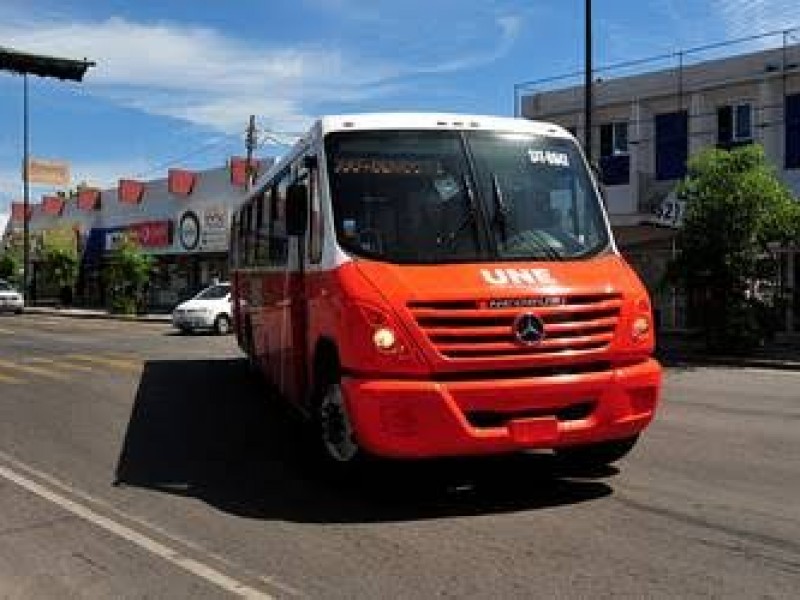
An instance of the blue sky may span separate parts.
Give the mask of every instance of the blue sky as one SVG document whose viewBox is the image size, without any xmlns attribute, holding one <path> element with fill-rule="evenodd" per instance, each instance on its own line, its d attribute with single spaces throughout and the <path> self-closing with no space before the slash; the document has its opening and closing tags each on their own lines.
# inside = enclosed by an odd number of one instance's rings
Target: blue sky
<svg viewBox="0 0 800 600">
<path fill-rule="evenodd" d="M 70 161 L 74 184 L 81 180 L 110 187 L 120 177 L 162 177 L 169 166 L 220 167 L 228 156 L 243 152 L 243 131 L 249 114 L 256 114 L 259 127 L 275 132 L 300 132 L 319 114 L 393 110 L 427 110 L 512 115 L 514 83 L 581 70 L 583 58 L 583 1 L 479 0 L 240 0 L 236 2 L 184 0 L 4 0 L 0 6 L 0 45 L 33 52 L 94 60 L 98 63 L 82 84 L 30 78 L 31 148 L 33 156 Z M 800 25 L 800 4 L 795 0 L 595 0 L 594 5 L 595 62 L 600 65 L 664 53 L 726 39 Z M 11 200 L 21 198 L 22 114 L 22 78 L 0 72 L 0 228 Z M 266 156 L 280 154 L 282 146 L 266 144 L 258 151 Z M 32 200 L 48 190 L 36 188 Z"/>
</svg>

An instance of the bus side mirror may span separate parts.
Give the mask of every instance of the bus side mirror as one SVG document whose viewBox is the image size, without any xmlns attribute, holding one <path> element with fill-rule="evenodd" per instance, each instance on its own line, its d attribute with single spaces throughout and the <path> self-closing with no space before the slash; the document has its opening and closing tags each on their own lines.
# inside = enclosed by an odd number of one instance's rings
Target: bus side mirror
<svg viewBox="0 0 800 600">
<path fill-rule="evenodd" d="M 286 223 L 287 235 L 294 236 L 301 236 L 306 233 L 308 220 L 308 206 L 309 202 L 308 193 L 308 187 L 304 184 L 296 183 L 289 186 L 287 192 Z"/>
</svg>

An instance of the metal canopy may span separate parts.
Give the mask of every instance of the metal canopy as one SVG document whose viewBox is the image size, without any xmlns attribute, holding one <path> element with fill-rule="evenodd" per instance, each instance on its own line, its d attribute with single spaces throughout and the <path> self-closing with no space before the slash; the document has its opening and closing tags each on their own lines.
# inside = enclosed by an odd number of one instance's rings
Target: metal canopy
<svg viewBox="0 0 800 600">
<path fill-rule="evenodd" d="M 0 46 L 0 69 L 23 75 L 30 74 L 42 77 L 50 77 L 65 80 L 82 81 L 87 69 L 95 66 L 95 62 L 84 60 L 76 60 L 39 55 L 17 51 L 13 49 Z"/>
</svg>

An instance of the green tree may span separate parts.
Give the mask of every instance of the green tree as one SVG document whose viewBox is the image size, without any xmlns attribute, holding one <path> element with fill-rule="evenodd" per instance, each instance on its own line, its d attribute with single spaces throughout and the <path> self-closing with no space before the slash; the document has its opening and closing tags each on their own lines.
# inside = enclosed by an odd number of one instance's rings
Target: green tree
<svg viewBox="0 0 800 600">
<path fill-rule="evenodd" d="M 110 255 L 106 275 L 110 293 L 112 311 L 132 314 L 144 308 L 144 300 L 143 296 L 145 285 L 151 277 L 153 262 L 152 257 L 143 253 L 138 245 L 133 240 L 124 240 Z"/>
<path fill-rule="evenodd" d="M 687 201 L 683 227 L 677 237 L 678 254 L 668 270 L 669 280 L 684 290 L 697 311 L 698 322 L 710 347 L 734 351 L 746 351 L 774 331 L 780 300 L 771 290 L 777 271 L 777 260 L 771 248 L 797 239 L 800 234 L 800 206 L 766 160 L 763 149 L 755 144 L 731 150 L 707 149 L 693 157 L 689 163 L 688 175 L 678 190 Z"/>
<path fill-rule="evenodd" d="M 58 290 L 60 300 L 63 305 L 70 305 L 72 301 L 74 288 L 78 273 L 78 261 L 74 250 L 57 247 L 45 247 L 42 253 L 41 266 L 43 278 Z"/>
<path fill-rule="evenodd" d="M 0 279 L 16 282 L 18 278 L 19 270 L 21 263 L 16 255 L 10 250 L 5 250 L 0 256 Z"/>
</svg>

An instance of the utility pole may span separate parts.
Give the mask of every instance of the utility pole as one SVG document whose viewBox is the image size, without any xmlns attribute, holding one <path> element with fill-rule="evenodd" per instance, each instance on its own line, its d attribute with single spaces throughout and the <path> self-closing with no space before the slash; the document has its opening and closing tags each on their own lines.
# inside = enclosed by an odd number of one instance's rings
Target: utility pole
<svg viewBox="0 0 800 600">
<path fill-rule="evenodd" d="M 23 191 L 23 293 L 26 303 L 32 303 L 32 291 L 30 265 L 29 215 L 30 207 L 30 179 L 29 166 L 30 160 L 29 137 L 28 75 L 27 73 L 23 73 Z"/>
<path fill-rule="evenodd" d="M 585 68 L 584 99 L 585 130 L 584 141 L 584 149 L 587 159 L 591 165 L 592 159 L 592 81 L 593 77 L 592 52 L 592 0 L 585 0 Z"/>
<path fill-rule="evenodd" d="M 29 217 L 30 205 L 30 177 L 29 166 L 30 160 L 28 86 L 28 75 L 81 82 L 87 70 L 97 65 L 91 60 L 77 60 L 27 53 L 0 46 L 0 70 L 23 76 L 23 189 L 23 291 L 27 299 L 30 297 L 32 281 L 30 263 Z"/>
<path fill-rule="evenodd" d="M 255 115 L 250 115 L 249 122 L 246 132 L 245 144 L 246 148 L 246 165 L 245 169 L 246 175 L 246 189 L 249 190 L 251 188 L 253 175 L 252 162 L 253 153 L 256 147 L 257 138 L 256 134 Z"/>
</svg>

